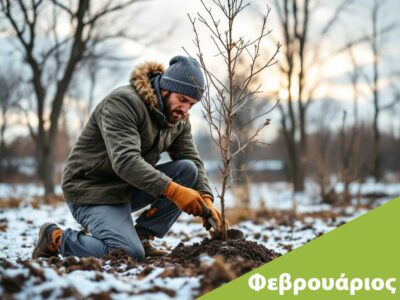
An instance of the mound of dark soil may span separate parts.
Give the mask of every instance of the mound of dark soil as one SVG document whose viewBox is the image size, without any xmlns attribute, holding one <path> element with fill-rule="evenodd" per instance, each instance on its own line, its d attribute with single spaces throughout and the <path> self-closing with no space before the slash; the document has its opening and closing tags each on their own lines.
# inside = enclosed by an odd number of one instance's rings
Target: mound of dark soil
<svg viewBox="0 0 400 300">
<path fill-rule="evenodd" d="M 212 256 L 221 255 L 224 259 L 225 262 L 235 262 L 239 260 L 251 261 L 251 262 L 263 264 L 268 262 L 279 256 L 279 254 L 273 251 L 268 249 L 262 245 L 255 242 L 240 239 L 223 241 L 221 240 L 207 238 L 200 243 L 196 243 L 192 245 L 179 244 L 170 254 L 171 262 L 185 265 L 186 264 L 190 264 L 199 265 L 200 261 L 199 259 L 202 254 L 205 254 L 212 257 Z"/>
<path fill-rule="evenodd" d="M 198 296 L 202 295 L 237 277 L 242 275 L 276 258 L 281 255 L 269 249 L 260 244 L 242 239 L 235 239 L 224 241 L 217 239 L 210 239 L 206 238 L 201 243 L 197 243 L 190 245 L 179 244 L 170 254 L 163 259 L 164 263 L 168 261 L 174 265 L 174 270 L 177 271 L 177 266 L 187 266 L 179 268 L 181 271 L 185 270 L 186 275 L 188 269 L 197 275 L 201 275 L 201 280 L 198 292 Z M 207 255 L 215 259 L 211 262 L 202 262 L 201 256 Z M 170 271 L 169 275 L 177 275 Z"/>
<path fill-rule="evenodd" d="M 268 249 L 262 245 L 255 242 L 249 241 L 242 239 L 235 239 L 224 241 L 217 239 L 204 239 L 201 243 L 197 243 L 190 245 L 179 244 L 165 259 L 176 265 L 191 266 L 197 275 L 202 275 L 199 290 L 198 296 L 202 295 L 233 279 L 246 273 L 257 267 L 278 257 L 280 254 Z M 211 264 L 203 262 L 201 258 L 204 254 L 214 258 Z"/>
</svg>

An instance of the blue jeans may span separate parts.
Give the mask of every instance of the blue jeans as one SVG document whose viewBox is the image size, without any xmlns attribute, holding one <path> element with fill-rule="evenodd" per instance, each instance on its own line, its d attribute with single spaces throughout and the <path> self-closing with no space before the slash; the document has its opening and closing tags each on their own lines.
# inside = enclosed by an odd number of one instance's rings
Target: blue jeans
<svg viewBox="0 0 400 300">
<path fill-rule="evenodd" d="M 133 187 L 131 196 L 128 203 L 115 205 L 82 205 L 71 203 L 67 203 L 72 214 L 76 221 L 84 227 L 92 235 L 88 235 L 84 232 L 70 229 L 63 230 L 61 241 L 61 247 L 60 251 L 63 256 L 93 257 L 101 257 L 113 250 L 121 248 L 125 250 L 129 255 L 135 258 L 140 259 L 144 257 L 144 250 L 141 242 L 139 236 L 153 235 L 160 238 L 166 234 L 182 212 L 173 202 L 163 196 L 156 198 L 141 190 Z M 190 160 L 178 160 L 154 166 L 156 168 L 170 177 L 176 182 L 187 187 L 194 187 L 196 182 L 198 173 L 196 165 Z M 156 211 L 151 215 L 148 214 L 149 210 L 144 211 L 137 219 L 134 227 L 131 213 L 143 208 L 151 203 L 151 209 Z"/>
</svg>

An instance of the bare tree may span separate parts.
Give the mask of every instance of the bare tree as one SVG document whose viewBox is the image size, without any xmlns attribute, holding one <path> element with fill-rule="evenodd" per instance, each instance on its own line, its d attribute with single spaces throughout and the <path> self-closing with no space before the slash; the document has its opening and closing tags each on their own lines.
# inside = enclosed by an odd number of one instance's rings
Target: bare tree
<svg viewBox="0 0 400 300">
<path fill-rule="evenodd" d="M 0 0 L 0 13 L 8 22 L 9 26 L 15 34 L 15 39 L 22 54 L 24 63 L 30 72 L 25 72 L 31 76 L 27 80 L 32 87 L 34 94 L 38 124 L 36 130 L 30 130 L 37 149 L 38 173 L 43 182 L 46 194 L 53 193 L 54 189 L 53 170 L 54 170 L 53 149 L 58 128 L 59 118 L 64 103 L 64 99 L 74 75 L 84 62 L 90 57 L 99 57 L 97 51 L 98 45 L 116 38 L 128 38 L 128 33 L 123 30 L 110 30 L 115 26 L 100 26 L 108 16 L 121 11 L 139 0 L 119 1 L 103 1 L 95 6 L 88 0 L 83 0 L 74 2 L 54 0 L 11 1 L 7 0 Z M 62 25 L 67 25 L 65 20 L 69 20 L 70 32 L 63 36 L 58 28 Z M 50 113 L 45 112 L 49 106 Z"/>
<path fill-rule="evenodd" d="M 358 108 L 357 110 L 358 96 L 357 86 L 361 76 L 367 83 L 372 95 L 372 100 L 374 111 L 372 126 L 373 136 L 372 164 L 369 165 L 369 169 L 377 181 L 381 178 L 381 162 L 380 145 L 381 135 L 379 127 L 379 119 L 382 112 L 392 108 L 399 102 L 395 99 L 389 103 L 382 105 L 379 90 L 379 82 L 381 78 L 380 67 L 382 51 L 382 38 L 397 29 L 399 24 L 395 22 L 388 23 L 383 26 L 379 26 L 381 19 L 381 10 L 386 1 L 381 1 L 373 0 L 373 3 L 369 10 L 370 18 L 370 32 L 350 41 L 343 46 L 334 51 L 335 55 L 348 50 L 353 69 L 350 75 L 354 94 L 354 119 L 356 124 L 358 120 Z M 354 46 L 366 43 L 369 45 L 373 59 L 371 75 L 369 77 L 366 72 L 362 67 L 357 64 L 353 50 Z M 358 161 L 358 169 L 361 170 L 364 159 L 357 156 Z M 357 137 L 357 140 L 361 138 L 360 132 L 352 134 Z M 354 127 L 354 130 L 363 128 L 362 124 Z M 358 140 L 356 144 L 362 145 L 362 141 Z M 360 177 L 361 173 L 356 176 Z"/>
<path fill-rule="evenodd" d="M 379 82 L 381 78 L 380 67 L 382 52 L 382 39 L 383 34 L 388 32 L 397 26 L 395 25 L 388 26 L 389 30 L 379 28 L 379 23 L 381 19 L 382 15 L 381 11 L 385 1 L 374 0 L 370 10 L 370 21 L 371 31 L 368 37 L 368 44 L 370 48 L 373 59 L 371 76 L 367 76 L 364 71 L 362 74 L 368 84 L 369 87 L 372 94 L 372 99 L 374 112 L 373 119 L 373 145 L 372 149 L 373 153 L 373 158 L 372 173 L 376 181 L 379 181 L 382 177 L 380 150 L 381 136 L 379 125 L 379 119 L 382 111 L 391 108 L 392 104 L 383 106 L 381 102 Z"/>
<path fill-rule="evenodd" d="M 341 175 L 341 180 L 344 186 L 342 196 L 343 194 L 343 204 L 349 205 L 351 199 L 349 189 L 350 182 L 352 181 L 350 167 L 351 162 L 352 164 L 353 155 L 352 155 L 354 148 L 355 134 L 355 130 L 356 126 L 354 123 L 351 136 L 347 140 L 346 131 L 346 126 L 347 112 L 343 110 L 342 124 L 342 128 L 340 132 L 340 153 L 342 166 Z"/>
<path fill-rule="evenodd" d="M 343 1 L 337 6 L 332 15 L 314 39 L 321 41 L 315 50 L 309 48 L 310 41 L 309 32 L 319 1 L 306 0 L 302 1 L 296 0 L 273 0 L 277 10 L 284 38 L 283 47 L 283 58 L 279 64 L 281 72 L 286 79 L 284 88 L 287 92 L 287 97 L 285 102 L 281 101 L 279 108 L 282 116 L 281 121 L 282 126 L 289 158 L 288 164 L 294 189 L 294 191 L 302 191 L 304 188 L 304 180 L 307 157 L 307 134 L 306 129 L 307 111 L 319 82 L 312 85 L 307 83 L 308 72 L 312 67 L 321 62 L 319 48 L 324 38 L 327 34 L 334 26 L 340 15 L 352 1 Z M 308 55 L 312 59 L 306 60 Z"/>
<path fill-rule="evenodd" d="M 379 149 L 380 147 L 380 138 L 379 123 L 380 107 L 379 98 L 378 83 L 379 79 L 378 58 L 379 53 L 378 44 L 378 21 L 379 11 L 381 7 L 382 2 L 378 2 L 377 0 L 374 0 L 373 6 L 371 10 L 371 17 L 372 33 L 370 41 L 370 44 L 373 56 L 373 71 L 372 80 L 370 83 L 370 87 L 373 94 L 374 117 L 373 118 L 373 131 L 374 135 L 373 146 L 373 155 L 374 159 L 373 166 L 373 174 L 376 180 L 379 180 L 381 177 L 381 165 Z"/>
<path fill-rule="evenodd" d="M 18 87 L 20 78 L 10 66 L 1 69 L 0 76 L 0 179 L 4 179 L 4 169 L 6 149 L 5 134 L 6 130 L 8 127 L 8 115 L 10 108 L 14 105 L 18 95 Z"/>
<path fill-rule="evenodd" d="M 347 128 L 347 112 L 343 111 L 342 126 L 340 133 L 340 142 L 341 180 L 343 184 L 343 192 L 342 194 L 343 204 L 347 205 L 350 204 L 351 196 L 349 188 L 351 182 L 358 181 L 360 180 L 360 171 L 361 165 L 364 160 L 362 153 L 359 148 L 361 144 L 360 140 L 362 136 L 357 133 L 360 129 L 359 122 L 358 104 L 359 96 L 359 91 L 358 86 L 361 73 L 361 69 L 356 60 L 354 53 L 353 45 L 350 43 L 348 48 L 348 52 L 352 67 L 352 68 L 349 72 L 353 93 L 353 123 L 349 131 Z"/>
<path fill-rule="evenodd" d="M 203 109 L 203 115 L 209 125 L 210 133 L 220 152 L 222 163 L 220 169 L 222 176 L 222 183 L 221 192 L 217 194 L 221 201 L 222 219 L 222 237 L 226 240 L 225 199 L 226 190 L 231 187 L 231 165 L 234 157 L 251 145 L 258 142 L 258 134 L 270 123 L 266 116 L 271 110 L 260 113 L 244 126 L 251 126 L 254 120 L 262 118 L 257 126 L 245 142 L 241 142 L 233 129 L 233 123 L 236 116 L 242 112 L 245 106 L 255 100 L 260 90 L 260 86 L 252 86 L 253 82 L 256 76 L 276 63 L 276 56 L 279 52 L 280 44 L 278 43 L 272 55 L 267 59 L 261 57 L 261 42 L 272 32 L 266 28 L 270 10 L 269 6 L 266 14 L 263 18 L 260 30 L 255 38 L 236 37 L 235 31 L 237 18 L 242 11 L 249 5 L 237 0 L 227 0 L 225 4 L 220 1 L 214 1 L 213 4 L 222 15 L 223 19 L 222 25 L 215 12 L 202 1 L 201 1 L 205 14 L 198 13 L 196 17 L 189 16 L 195 35 L 194 43 L 197 49 L 197 57 L 204 71 L 206 78 L 206 89 L 205 96 L 202 101 Z M 211 40 L 215 47 L 217 57 L 221 59 L 226 71 L 224 78 L 220 78 L 213 72 L 211 64 L 206 62 L 198 31 L 197 20 L 210 32 Z M 247 74 L 239 80 L 235 75 L 237 71 L 237 66 L 240 58 L 247 62 Z M 231 143 L 238 143 L 238 147 L 233 151 Z"/>
</svg>

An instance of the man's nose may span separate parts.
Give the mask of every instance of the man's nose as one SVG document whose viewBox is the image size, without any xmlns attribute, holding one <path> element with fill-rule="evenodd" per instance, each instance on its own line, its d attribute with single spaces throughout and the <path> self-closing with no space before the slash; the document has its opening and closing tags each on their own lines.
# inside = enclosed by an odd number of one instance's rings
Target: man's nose
<svg viewBox="0 0 400 300">
<path fill-rule="evenodd" d="M 182 110 L 185 114 L 186 113 L 188 112 L 190 108 L 190 104 L 183 104 L 182 106 Z"/>
</svg>

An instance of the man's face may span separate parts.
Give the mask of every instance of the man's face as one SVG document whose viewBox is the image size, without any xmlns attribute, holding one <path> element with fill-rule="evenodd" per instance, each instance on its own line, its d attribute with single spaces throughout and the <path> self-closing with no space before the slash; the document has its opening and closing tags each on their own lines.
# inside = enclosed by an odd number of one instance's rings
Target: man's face
<svg viewBox="0 0 400 300">
<path fill-rule="evenodd" d="M 169 93 L 166 91 L 162 90 L 162 95 L 165 100 L 166 107 L 165 110 L 165 114 L 168 121 L 173 124 L 183 119 L 188 112 L 198 101 L 191 97 L 176 93 Z"/>
</svg>

